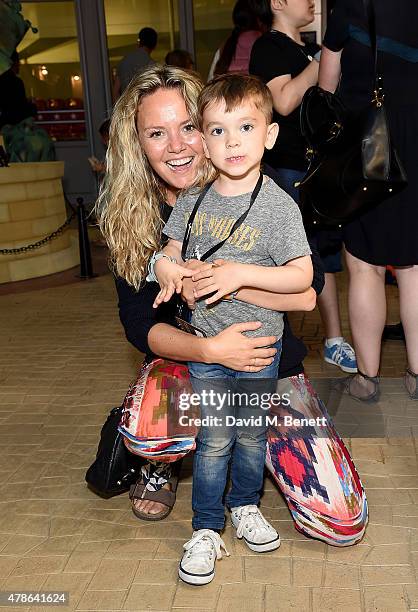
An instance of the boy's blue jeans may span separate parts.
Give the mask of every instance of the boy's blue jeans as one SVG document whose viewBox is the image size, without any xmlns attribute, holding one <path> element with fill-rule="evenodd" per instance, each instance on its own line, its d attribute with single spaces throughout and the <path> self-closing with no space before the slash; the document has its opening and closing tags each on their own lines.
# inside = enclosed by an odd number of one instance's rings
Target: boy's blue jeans
<svg viewBox="0 0 418 612">
<path fill-rule="evenodd" d="M 211 402 L 201 402 L 200 415 L 202 419 L 213 416 L 222 419 L 222 425 L 210 424 L 202 425 L 196 440 L 196 449 L 194 454 L 192 503 L 194 514 L 192 525 L 195 530 L 207 528 L 219 530 L 224 527 L 225 518 L 223 497 L 227 482 L 228 468 L 232 456 L 230 475 L 232 486 L 224 501 L 229 508 L 258 503 L 263 485 L 264 468 L 266 451 L 266 425 L 263 418 L 268 414 L 267 406 L 268 398 L 265 394 L 273 394 L 276 389 L 282 342 L 281 338 L 274 346 L 277 350 L 273 363 L 257 373 L 239 372 L 217 364 L 209 365 L 198 363 L 188 363 L 193 391 L 203 397 L 202 393 L 213 391 Z M 233 423 L 233 419 L 249 419 L 249 424 Z M 240 399 L 232 400 L 232 393 L 241 394 Z M 226 397 L 225 405 L 219 410 L 221 403 L 220 397 Z M 255 424 L 251 423 L 259 416 L 261 423 Z M 260 406 L 264 397 L 265 410 Z M 231 424 L 226 426 L 227 416 Z"/>
</svg>

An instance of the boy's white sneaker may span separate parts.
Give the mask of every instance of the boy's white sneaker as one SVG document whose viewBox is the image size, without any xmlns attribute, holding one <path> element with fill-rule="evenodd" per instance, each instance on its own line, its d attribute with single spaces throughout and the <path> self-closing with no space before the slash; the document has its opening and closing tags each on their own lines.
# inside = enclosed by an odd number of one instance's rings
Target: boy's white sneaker
<svg viewBox="0 0 418 612">
<path fill-rule="evenodd" d="M 210 529 L 201 529 L 194 532 L 192 538 L 183 545 L 185 552 L 180 562 L 179 569 L 179 576 L 184 582 L 194 585 L 202 585 L 210 583 L 213 579 L 215 575 L 215 566 L 216 560 L 222 558 L 221 548 L 223 548 L 227 557 L 229 554 L 222 539 L 218 533 Z"/>
<path fill-rule="evenodd" d="M 236 507 L 231 509 L 231 521 L 236 530 L 236 535 L 238 539 L 243 538 L 248 547 L 255 552 L 266 552 L 276 550 L 280 545 L 280 536 L 270 523 L 265 519 L 259 509 L 256 505 L 245 505 L 247 506 Z"/>
</svg>

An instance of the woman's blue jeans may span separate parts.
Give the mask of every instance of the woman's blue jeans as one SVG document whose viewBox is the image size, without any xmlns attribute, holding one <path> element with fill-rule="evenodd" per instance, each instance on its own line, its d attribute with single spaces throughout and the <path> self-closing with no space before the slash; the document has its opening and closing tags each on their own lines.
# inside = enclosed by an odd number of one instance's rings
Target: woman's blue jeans
<svg viewBox="0 0 418 612">
<path fill-rule="evenodd" d="M 212 422 L 201 426 L 196 442 L 196 449 L 194 454 L 192 502 L 194 514 L 192 525 L 195 530 L 207 528 L 219 530 L 224 527 L 225 518 L 223 498 L 227 482 L 228 468 L 231 461 L 230 475 L 233 486 L 225 499 L 226 505 L 230 508 L 258 503 L 263 485 L 264 468 L 266 451 L 266 430 L 265 417 L 268 413 L 268 396 L 275 392 L 281 352 L 281 339 L 274 346 L 277 350 L 273 363 L 257 373 L 237 372 L 217 364 L 209 365 L 190 362 L 189 367 L 193 391 L 201 396 L 200 414 L 201 418 L 209 417 L 221 419 L 221 423 Z M 208 395 L 212 390 L 213 394 L 210 401 L 203 402 L 204 393 Z M 234 423 L 234 419 L 248 419 L 247 424 L 238 422 Z M 239 394 L 233 400 L 232 393 Z M 221 398 L 226 398 L 223 407 Z"/>
</svg>

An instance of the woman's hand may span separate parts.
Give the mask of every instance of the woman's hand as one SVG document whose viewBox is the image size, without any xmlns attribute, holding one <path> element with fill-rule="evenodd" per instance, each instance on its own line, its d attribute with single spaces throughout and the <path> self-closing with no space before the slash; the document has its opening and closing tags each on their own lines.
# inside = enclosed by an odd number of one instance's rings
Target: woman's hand
<svg viewBox="0 0 418 612">
<path fill-rule="evenodd" d="M 182 286 L 181 297 L 187 304 L 188 308 L 191 310 L 195 310 L 195 303 L 196 299 L 194 295 L 195 284 L 191 278 L 184 278 Z M 191 270 L 195 271 L 204 271 L 211 268 L 213 264 L 209 264 L 196 259 L 192 259 L 185 262 L 184 267 Z"/>
<path fill-rule="evenodd" d="M 243 265 L 237 262 L 219 259 L 214 261 L 212 265 L 209 269 L 201 270 L 193 275 L 192 279 L 196 284 L 194 295 L 196 300 L 206 295 L 215 293 L 204 302 L 208 305 L 212 304 L 242 287 L 243 283 L 243 278 L 245 269 Z"/>
<path fill-rule="evenodd" d="M 208 346 L 205 363 L 218 363 L 224 366 L 238 371 L 249 372 L 258 372 L 273 362 L 273 358 L 277 351 L 270 346 L 277 342 L 277 336 L 251 338 L 243 335 L 244 332 L 256 330 L 260 328 L 262 324 L 259 321 L 233 324 L 215 336 L 204 340 Z"/>
</svg>

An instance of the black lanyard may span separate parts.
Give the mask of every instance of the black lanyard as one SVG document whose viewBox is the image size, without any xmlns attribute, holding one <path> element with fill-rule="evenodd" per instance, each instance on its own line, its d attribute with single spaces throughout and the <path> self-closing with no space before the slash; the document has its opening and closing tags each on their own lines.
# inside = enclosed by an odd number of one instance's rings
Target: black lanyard
<svg viewBox="0 0 418 612">
<path fill-rule="evenodd" d="M 234 223 L 227 237 L 203 254 L 200 258 L 201 261 L 205 261 L 209 257 L 219 250 L 245 220 L 253 205 L 260 191 L 263 181 L 263 175 L 260 171 L 260 175 L 256 185 L 251 195 L 249 207 Z M 201 193 L 197 201 L 189 218 L 187 225 L 181 253 L 183 261 L 185 261 L 193 224 L 197 212 L 205 196 L 213 183 L 213 182 L 207 185 Z"/>
</svg>

